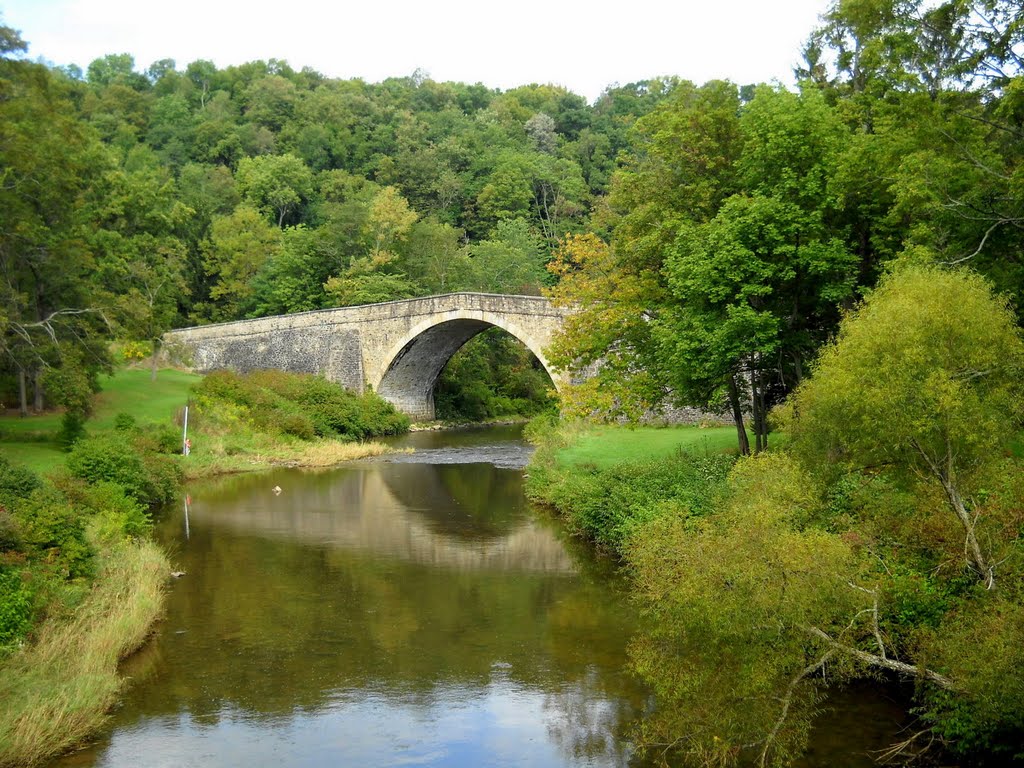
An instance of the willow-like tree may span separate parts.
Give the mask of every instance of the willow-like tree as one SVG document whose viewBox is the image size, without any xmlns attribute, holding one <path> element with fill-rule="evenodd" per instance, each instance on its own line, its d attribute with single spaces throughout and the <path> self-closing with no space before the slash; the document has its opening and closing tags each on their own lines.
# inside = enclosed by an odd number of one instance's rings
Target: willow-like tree
<svg viewBox="0 0 1024 768">
<path fill-rule="evenodd" d="M 926 264 L 904 267 L 886 279 L 842 329 L 836 341 L 824 349 L 814 375 L 797 394 L 792 433 L 798 446 L 810 460 L 823 464 L 841 462 L 853 467 L 893 466 L 940 488 L 948 509 L 963 529 L 963 559 L 989 590 L 995 586 L 997 562 L 1001 559 L 999 537 L 990 530 L 981 498 L 984 470 L 1000 457 L 1024 420 L 1024 342 L 1007 301 L 994 296 L 983 278 L 972 272 L 947 270 Z"/>
</svg>

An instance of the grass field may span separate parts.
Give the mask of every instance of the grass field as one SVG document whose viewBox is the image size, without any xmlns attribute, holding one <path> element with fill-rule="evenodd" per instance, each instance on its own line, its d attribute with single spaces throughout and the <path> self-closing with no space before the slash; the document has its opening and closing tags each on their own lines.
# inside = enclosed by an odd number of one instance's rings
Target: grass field
<svg viewBox="0 0 1024 768">
<path fill-rule="evenodd" d="M 579 434 L 578 438 L 569 446 L 556 451 L 556 462 L 566 466 L 586 463 L 601 467 L 606 467 L 621 462 L 652 459 L 662 456 L 669 456 L 681 451 L 692 453 L 717 453 L 735 451 L 737 446 L 736 429 L 732 426 L 711 427 L 705 428 L 694 426 L 660 427 L 631 427 L 612 425 L 603 425 L 589 428 Z"/>
<path fill-rule="evenodd" d="M 96 396 L 94 413 L 86 423 L 86 432 L 103 431 L 112 428 L 117 414 L 124 412 L 133 416 L 140 425 L 171 422 L 180 408 L 186 404 L 191 386 L 200 380 L 200 376 L 170 369 L 160 371 L 156 382 L 150 382 L 150 369 L 120 369 L 111 376 L 101 376 L 102 391 Z M 56 441 L 61 419 L 60 413 L 47 413 L 23 418 L 15 414 L 0 417 L 0 451 L 13 461 L 37 471 L 47 471 L 63 463 L 65 454 L 61 451 Z"/>
</svg>

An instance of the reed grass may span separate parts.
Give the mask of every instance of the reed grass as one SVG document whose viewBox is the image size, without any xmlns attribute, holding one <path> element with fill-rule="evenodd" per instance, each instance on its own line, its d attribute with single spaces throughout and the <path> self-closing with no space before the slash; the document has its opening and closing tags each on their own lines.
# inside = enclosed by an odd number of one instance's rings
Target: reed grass
<svg viewBox="0 0 1024 768">
<path fill-rule="evenodd" d="M 162 611 L 165 585 L 170 568 L 162 551 L 150 541 L 125 542 L 106 553 L 91 592 L 69 618 L 49 620 L 39 628 L 37 641 L 12 654 L 0 668 L 0 767 L 33 766 L 78 744 L 101 725 L 126 681 L 118 674 L 119 661 L 142 645 Z"/>
</svg>

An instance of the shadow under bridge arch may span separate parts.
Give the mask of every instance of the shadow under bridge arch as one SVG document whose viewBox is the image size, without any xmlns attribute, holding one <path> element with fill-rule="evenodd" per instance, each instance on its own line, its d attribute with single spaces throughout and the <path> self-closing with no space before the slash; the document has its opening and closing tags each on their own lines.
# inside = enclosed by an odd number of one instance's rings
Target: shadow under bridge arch
<svg viewBox="0 0 1024 768">
<path fill-rule="evenodd" d="M 500 328 L 522 343 L 540 361 L 557 391 L 562 379 L 552 368 L 546 359 L 543 350 L 550 338 L 538 339 L 505 320 L 494 318 L 481 319 L 480 313 L 466 313 L 467 316 L 456 317 L 439 322 L 426 322 L 415 328 L 393 347 L 386 358 L 390 361 L 379 381 L 371 383 L 378 394 L 415 420 L 422 421 L 435 419 L 434 389 L 439 376 L 453 355 L 470 339 L 491 327 Z"/>
</svg>

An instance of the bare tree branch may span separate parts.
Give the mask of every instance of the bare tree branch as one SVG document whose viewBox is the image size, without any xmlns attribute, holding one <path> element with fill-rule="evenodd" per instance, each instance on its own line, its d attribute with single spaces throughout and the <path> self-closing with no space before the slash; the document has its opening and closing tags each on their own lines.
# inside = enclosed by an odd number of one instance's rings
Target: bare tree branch
<svg viewBox="0 0 1024 768">
<path fill-rule="evenodd" d="M 885 658 L 839 642 L 817 627 L 809 626 L 804 626 L 800 628 L 809 634 L 822 640 L 831 648 L 837 651 L 851 656 L 871 666 L 880 668 L 915 677 L 922 677 L 934 683 L 947 690 L 958 690 L 956 684 L 949 678 L 941 674 L 925 668 L 891 659 Z"/>
</svg>

